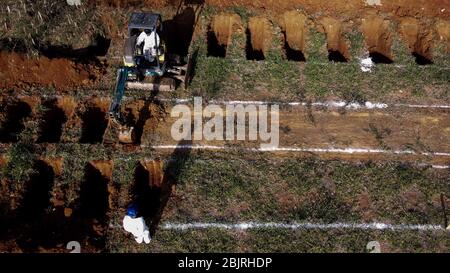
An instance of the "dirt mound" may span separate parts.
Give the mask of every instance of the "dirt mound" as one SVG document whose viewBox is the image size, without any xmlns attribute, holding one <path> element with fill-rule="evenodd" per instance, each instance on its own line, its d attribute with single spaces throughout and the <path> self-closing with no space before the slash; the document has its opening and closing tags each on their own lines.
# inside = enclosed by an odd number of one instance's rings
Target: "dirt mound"
<svg viewBox="0 0 450 273">
<path fill-rule="evenodd" d="M 68 59 L 60 58 L 48 58 L 43 56 L 36 58 L 29 58 L 25 55 L 13 52 L 0 52 L 0 88 L 16 88 L 36 86 L 50 86 L 59 89 L 66 90 L 74 87 L 85 86 L 97 82 L 105 72 L 106 63 L 86 63 L 88 64 L 77 63 Z"/>
<path fill-rule="evenodd" d="M 400 17 L 407 16 L 428 16 L 432 17 L 435 16 L 443 18 L 450 18 L 450 0 L 392 0 L 382 0 L 382 6 L 379 7 L 379 9 L 385 12 L 391 12 Z"/>
<path fill-rule="evenodd" d="M 336 19 L 327 17 L 322 19 L 321 22 L 323 29 L 327 36 L 327 46 L 329 53 L 329 59 L 332 61 L 344 61 L 344 62 L 350 58 L 350 55 L 347 43 L 343 35 L 342 23 Z"/>
<path fill-rule="evenodd" d="M 350 0 L 346 1 L 338 0 L 285 0 L 281 1 L 267 0 L 206 0 L 207 4 L 223 7 L 234 6 L 245 6 L 269 10 L 282 11 L 299 8 L 303 9 L 306 13 L 314 13 L 319 12 L 324 15 L 329 15 L 344 14 L 347 16 L 359 16 L 363 9 L 376 9 L 385 12 L 394 14 L 398 16 L 437 16 L 443 18 L 450 18 L 450 0 L 380 0 L 380 5 L 372 5 L 366 0 Z"/>
<path fill-rule="evenodd" d="M 219 14 L 221 15 L 214 16 L 214 17 L 211 24 L 211 28 L 215 35 L 219 44 L 227 46 L 230 42 L 231 37 L 234 31 L 236 26 L 241 25 L 241 20 L 239 16 L 235 14 Z"/>
<path fill-rule="evenodd" d="M 149 172 L 149 177 L 150 181 L 149 182 L 152 188 L 153 187 L 161 187 L 164 179 L 163 162 L 160 160 L 146 160 L 143 163 L 144 168 Z"/>
<path fill-rule="evenodd" d="M 75 110 L 77 104 L 74 98 L 72 97 L 68 97 L 62 96 L 64 97 L 58 97 L 57 100 L 57 106 L 63 110 L 66 116 L 70 118 L 73 114 Z"/>
<path fill-rule="evenodd" d="M 307 18 L 304 14 L 296 11 L 289 11 L 284 13 L 280 22 L 281 27 L 285 35 L 286 42 L 291 49 L 299 51 L 304 52 L 305 39 L 306 35 L 306 31 L 305 27 Z"/>
<path fill-rule="evenodd" d="M 361 28 L 364 35 L 367 48 L 374 62 L 391 63 L 393 58 L 391 50 L 392 44 L 392 35 L 390 31 L 390 23 L 389 21 L 375 15 L 371 15 L 367 17 L 362 19 L 362 24 Z"/>
<path fill-rule="evenodd" d="M 418 63 L 425 62 L 431 62 L 432 58 L 433 35 L 431 31 L 426 29 L 417 19 L 413 18 L 404 18 L 400 23 L 399 28 L 401 35 L 406 42 L 412 54 L 416 56 Z"/>
<path fill-rule="evenodd" d="M 447 52 L 450 53 L 450 21 L 440 21 L 442 22 L 438 22 L 436 26 L 437 32 L 439 36 L 440 39 L 447 43 Z"/>
<path fill-rule="evenodd" d="M 208 33 L 208 55 L 218 57 L 225 57 L 227 48 L 231 41 L 233 33 L 237 31 L 237 27 L 241 25 L 241 20 L 239 16 L 235 14 L 227 14 L 223 13 L 225 14 L 220 14 L 213 17 Z"/>
<path fill-rule="evenodd" d="M 131 7 L 157 8 L 169 5 L 172 6 L 178 6 L 181 1 L 194 3 L 203 3 L 222 8 L 236 6 L 242 6 L 267 10 L 272 10 L 277 12 L 291 10 L 300 8 L 308 13 L 320 13 L 327 16 L 335 16 L 339 14 L 352 17 L 358 17 L 363 9 L 374 9 L 395 15 L 400 17 L 409 16 L 424 16 L 431 17 L 450 18 L 450 0 L 379 0 L 379 6 L 376 1 L 362 0 L 349 0 L 345 1 L 339 0 L 285 0 L 281 1 L 267 0 L 146 0 L 142 1 L 136 0 L 108 0 L 104 1 L 96 0 L 89 0 L 89 4 L 124 8 Z"/>
<path fill-rule="evenodd" d="M 247 59 L 254 60 L 263 60 L 268 49 L 269 49 L 271 42 L 271 24 L 266 18 L 262 17 L 252 17 L 249 21 L 247 33 L 247 42 L 248 40 L 247 49 Z"/>
</svg>

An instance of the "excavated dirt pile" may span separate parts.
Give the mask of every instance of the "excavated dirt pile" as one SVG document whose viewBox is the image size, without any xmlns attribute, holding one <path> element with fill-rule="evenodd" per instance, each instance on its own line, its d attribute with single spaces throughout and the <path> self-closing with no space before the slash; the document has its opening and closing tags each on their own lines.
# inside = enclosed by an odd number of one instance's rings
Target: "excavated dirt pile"
<svg viewBox="0 0 450 273">
<path fill-rule="evenodd" d="M 18 88 L 38 86 L 47 86 L 65 90 L 76 87 L 89 85 L 98 82 L 102 75 L 106 73 L 106 63 L 102 62 L 98 62 L 78 63 L 68 59 L 60 58 L 49 58 L 42 56 L 35 58 L 31 57 L 29 58 L 25 55 L 13 52 L 5 52 L 0 52 L 0 88 Z"/>
<path fill-rule="evenodd" d="M 417 64 L 427 64 L 432 63 L 432 54 L 433 36 L 432 32 L 428 29 L 424 28 L 418 20 L 414 18 L 406 18 L 401 21 L 400 26 L 400 32 L 404 40 L 406 41 L 411 52 L 416 58 Z"/>
<path fill-rule="evenodd" d="M 218 57 L 225 57 L 228 45 L 231 43 L 232 34 L 235 32 L 237 27 L 241 25 L 241 20 L 239 16 L 235 14 L 221 14 L 213 17 L 208 34 L 208 55 Z"/>
<path fill-rule="evenodd" d="M 327 46 L 329 53 L 329 57 L 330 61 L 345 62 L 349 59 L 350 55 L 347 43 L 343 36 L 342 24 L 339 20 L 332 18 L 323 18 L 321 23 L 325 32 L 327 36 Z"/>
<path fill-rule="evenodd" d="M 265 55 L 270 46 L 271 42 L 271 24 L 266 18 L 262 17 L 252 17 L 249 21 L 247 32 L 247 45 L 246 54 L 248 60 L 265 60 Z"/>
<path fill-rule="evenodd" d="M 393 58 L 391 49 L 392 47 L 392 33 L 390 29 L 390 23 L 389 21 L 375 15 L 371 15 L 367 17 L 362 19 L 362 24 L 361 28 L 364 35 L 367 48 L 374 62 L 379 63 L 392 63 Z"/>
<path fill-rule="evenodd" d="M 283 14 L 280 24 L 284 34 L 285 44 L 285 51 L 287 59 L 292 60 L 300 61 L 304 61 L 305 59 L 304 55 L 306 34 L 307 32 L 305 27 L 307 18 L 306 16 L 296 11 L 289 11 Z"/>
<path fill-rule="evenodd" d="M 442 41 L 446 42 L 447 46 L 447 52 L 450 53 L 450 21 L 444 22 L 446 21 L 440 21 L 442 22 L 438 22 L 436 27 L 439 37 Z"/>
<path fill-rule="evenodd" d="M 380 0 L 379 5 L 373 1 L 365 0 L 350 0 L 346 1 L 338 0 L 285 0 L 281 1 L 273 0 L 205 0 L 206 4 L 222 7 L 235 6 L 244 6 L 269 10 L 280 11 L 284 11 L 299 8 L 303 9 L 306 13 L 313 13 L 320 12 L 325 15 L 329 16 L 334 15 L 344 14 L 348 16 L 358 16 L 364 9 L 371 8 L 375 8 L 378 10 L 398 16 L 437 16 L 441 18 L 450 18 L 450 0 Z"/>
</svg>

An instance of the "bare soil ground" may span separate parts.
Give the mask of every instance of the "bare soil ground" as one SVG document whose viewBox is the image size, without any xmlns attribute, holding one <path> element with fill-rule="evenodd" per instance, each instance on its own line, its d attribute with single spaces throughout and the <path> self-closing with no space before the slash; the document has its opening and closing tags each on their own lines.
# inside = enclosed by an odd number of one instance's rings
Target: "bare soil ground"
<svg viewBox="0 0 450 273">
<path fill-rule="evenodd" d="M 12 52 L 0 52 L 0 69 L 2 70 L 0 78 L 0 87 L 4 89 L 17 88 L 27 88 L 37 86 L 52 87 L 56 89 L 62 90 L 72 89 L 76 87 L 91 85 L 99 81 L 105 72 L 105 64 L 100 62 L 98 63 L 88 63 L 84 64 L 78 63 L 62 58 L 58 58 L 50 59 L 46 57 L 30 58 L 20 54 Z"/>
</svg>

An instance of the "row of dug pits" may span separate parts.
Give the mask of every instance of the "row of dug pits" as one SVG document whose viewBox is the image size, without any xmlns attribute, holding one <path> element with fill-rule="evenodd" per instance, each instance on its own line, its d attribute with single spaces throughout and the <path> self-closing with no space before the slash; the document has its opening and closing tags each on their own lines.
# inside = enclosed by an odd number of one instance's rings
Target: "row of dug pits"
<svg viewBox="0 0 450 273">
<path fill-rule="evenodd" d="M 143 160 L 137 163 L 131 176 L 131 181 L 127 181 L 127 189 L 120 189 L 119 183 L 113 179 L 114 165 L 113 160 L 94 160 L 86 162 L 84 166 L 78 166 L 83 174 L 80 178 L 70 182 L 62 181 L 66 171 L 64 166 L 68 164 L 61 158 L 43 158 L 34 162 L 32 166 L 32 173 L 26 181 L 2 181 L 0 189 L 4 198 L 9 196 L 8 202 L 0 202 L 1 207 L 0 221 L 5 224 L 0 227 L 0 251 L 17 252 L 67 252 L 66 247 L 67 243 L 74 241 L 80 242 L 83 252 L 95 252 L 104 251 L 108 229 L 119 223 L 109 224 L 113 213 L 125 213 L 126 204 L 133 200 L 140 203 L 142 215 L 148 220 L 154 230 L 156 226 L 172 189 L 168 186 L 164 174 L 162 161 L 156 160 Z"/>
<path fill-rule="evenodd" d="M 288 11 L 278 18 L 278 22 L 274 23 L 264 17 L 258 16 L 249 18 L 247 24 L 236 14 L 225 13 L 214 16 L 211 21 L 207 34 L 208 46 L 208 55 L 216 57 L 226 57 L 229 47 L 237 36 L 245 34 L 246 43 L 245 47 L 246 59 L 251 60 L 265 60 L 270 49 L 278 48 L 278 45 L 273 45 L 274 41 L 281 40 L 285 59 L 293 61 L 307 61 L 310 31 L 315 30 L 326 35 L 326 46 L 328 53 L 328 60 L 336 62 L 346 62 L 351 59 L 352 45 L 347 34 L 354 32 L 354 26 L 357 25 L 357 31 L 363 35 L 365 48 L 375 63 L 391 63 L 396 60 L 392 50 L 395 37 L 400 37 L 406 47 L 419 65 L 433 63 L 433 52 L 441 40 L 447 47 L 447 53 L 450 53 L 450 22 L 442 21 L 432 24 L 423 22 L 413 17 L 407 17 L 394 21 L 389 20 L 378 14 L 370 14 L 358 21 L 342 21 L 329 17 L 318 19 L 313 19 L 298 11 Z M 276 39 L 278 31 L 282 37 Z"/>
<path fill-rule="evenodd" d="M 14 143 L 24 139 L 37 143 L 75 143 L 97 144 L 103 142 L 109 124 L 108 111 L 111 102 L 109 98 L 96 98 L 77 100 L 73 97 L 62 97 L 51 98 L 28 97 L 10 98 L 3 98 L 0 104 L 0 143 Z M 136 136 L 136 144 L 140 144 L 142 136 L 146 130 L 153 130 L 158 121 L 166 115 L 163 107 L 151 101 L 134 101 L 123 105 L 128 125 L 134 127 Z"/>
</svg>

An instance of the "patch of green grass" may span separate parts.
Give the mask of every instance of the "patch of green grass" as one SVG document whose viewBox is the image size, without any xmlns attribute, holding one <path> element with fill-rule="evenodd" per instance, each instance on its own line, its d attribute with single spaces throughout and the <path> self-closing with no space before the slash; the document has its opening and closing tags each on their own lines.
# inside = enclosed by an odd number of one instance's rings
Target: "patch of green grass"
<svg viewBox="0 0 450 273">
<path fill-rule="evenodd" d="M 47 1 L 25 1 L 21 2 L 8 0 L 3 3 L 3 7 L 9 7 L 0 9 L 0 22 L 2 26 L 8 26 L 8 32 L 2 38 L 10 39 L 19 42 L 23 48 L 33 54 L 43 46 L 48 44 L 55 45 L 75 45 L 82 41 L 89 43 L 89 39 L 98 35 L 105 36 L 105 30 L 96 13 L 95 7 L 90 5 L 84 5 L 80 7 L 75 7 L 69 6 L 65 0 Z"/>
<path fill-rule="evenodd" d="M 217 154 L 212 158 L 204 154 L 201 158 L 193 156 L 185 164 L 184 170 L 179 177 L 179 185 L 177 191 L 182 201 L 170 204 L 169 215 L 166 221 L 248 221 L 252 220 L 269 221 L 316 221 L 328 223 L 340 221 L 365 221 L 367 210 L 371 211 L 371 219 L 396 223 L 442 224 L 441 208 L 435 206 L 434 199 L 449 186 L 448 182 L 444 182 L 437 172 L 430 169 L 422 169 L 398 163 L 374 164 L 369 163 L 356 165 L 334 161 L 324 162 L 311 159 L 292 158 L 283 160 L 274 160 L 261 156 L 251 158 L 228 155 L 223 157 Z M 360 199 L 365 193 L 370 200 L 370 208 L 360 208 Z M 418 200 L 408 200 L 408 191 L 418 190 Z"/>
<path fill-rule="evenodd" d="M 114 231 L 107 240 L 107 246 L 108 252 L 130 253 L 134 253 L 138 252 L 143 253 L 156 253 L 160 252 L 179 253 L 207 253 L 212 252 L 216 253 L 227 252 L 236 252 L 238 251 L 236 247 L 239 243 L 235 235 L 231 232 L 218 229 L 209 229 L 205 230 L 198 230 L 176 231 L 172 230 L 158 231 L 156 236 L 153 237 L 150 245 L 137 245 L 130 234 L 126 234 L 121 230 Z"/>
<path fill-rule="evenodd" d="M 315 252 L 355 252 L 360 253 L 369 251 L 366 247 L 369 242 L 374 241 L 380 242 L 382 252 L 447 252 L 450 246 L 450 239 L 445 233 L 441 232 L 433 233 L 427 232 L 405 231 L 400 232 L 386 231 L 338 230 L 302 230 L 298 231 L 284 230 L 253 230 L 248 233 L 248 239 L 244 242 L 249 245 L 250 251 L 255 252 Z"/>
<path fill-rule="evenodd" d="M 34 163 L 37 158 L 36 152 L 33 146 L 23 143 L 16 143 L 9 149 L 7 155 L 8 163 L 2 171 L 2 177 L 7 179 L 10 183 L 11 189 L 14 192 L 22 189 L 24 183 L 29 180 L 30 176 L 34 173 L 33 166 Z"/>
<path fill-rule="evenodd" d="M 380 242 L 381 253 L 392 252 L 405 252 L 409 253 L 426 252 L 448 252 L 450 248 L 450 238 L 445 232 L 395 231 L 334 230 L 308 230 L 268 229 L 241 231 L 229 231 L 217 229 L 207 229 L 203 230 L 188 230 L 184 231 L 158 230 L 150 245 L 137 245 L 132 238 L 121 231 L 113 233 L 107 241 L 108 245 L 108 251 L 115 252 L 155 252 L 172 253 L 237 252 L 276 253 L 313 253 L 336 252 L 345 252 L 368 253 L 367 244 L 372 241 Z"/>
<path fill-rule="evenodd" d="M 328 62 L 329 63 L 309 63 L 307 62 L 305 70 L 305 76 L 306 80 L 305 85 L 305 93 L 318 99 L 323 99 L 331 95 L 336 96 L 349 101 L 366 101 L 366 96 L 361 90 L 361 82 L 364 76 L 359 67 L 359 64 L 351 63 L 340 64 Z"/>
<path fill-rule="evenodd" d="M 306 48 L 306 58 L 307 63 L 323 63 L 328 62 L 326 46 L 326 42 L 327 43 L 325 34 L 319 32 L 313 29 L 310 29 L 310 30 L 307 37 Z"/>
<path fill-rule="evenodd" d="M 225 59 L 221 58 L 207 57 L 200 57 L 198 60 L 196 70 L 196 76 L 192 83 L 191 89 L 194 96 L 202 95 L 209 97 L 215 97 L 219 95 L 229 79 L 230 70 L 232 66 L 230 62 Z"/>
</svg>

